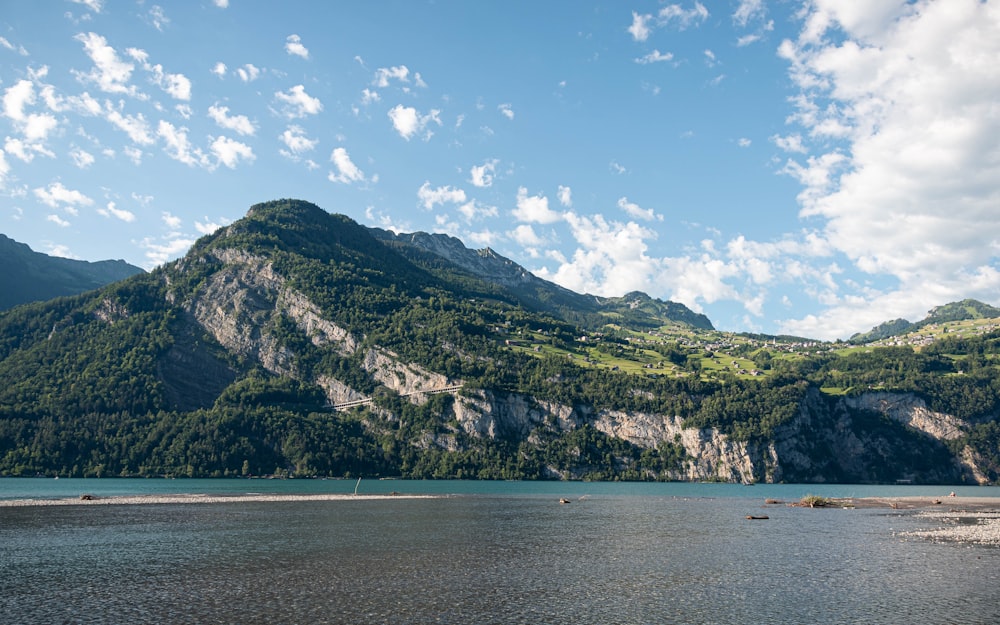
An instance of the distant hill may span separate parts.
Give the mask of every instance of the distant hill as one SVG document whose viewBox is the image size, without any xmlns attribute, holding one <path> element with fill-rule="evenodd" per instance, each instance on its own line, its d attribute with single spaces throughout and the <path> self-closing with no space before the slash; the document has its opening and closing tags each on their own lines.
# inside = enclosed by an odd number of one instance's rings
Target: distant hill
<svg viewBox="0 0 1000 625">
<path fill-rule="evenodd" d="M 966 299 L 961 301 L 938 306 L 930 310 L 925 318 L 919 322 L 913 323 L 905 319 L 900 319 L 884 322 L 866 333 L 859 333 L 850 337 L 849 343 L 862 344 L 902 335 L 916 331 L 928 325 L 968 320 L 1000 318 L 1000 308 L 989 305 L 974 299 Z"/>
<path fill-rule="evenodd" d="M 379 232 L 304 201 L 287 199 L 253 205 L 242 219 L 199 239 L 181 259 L 80 294 L 17 306 L 0 313 L 0 476 L 309 476 L 489 479 L 687 480 L 743 482 L 940 483 L 1000 483 L 1000 333 L 944 340 L 917 350 L 899 346 L 858 349 L 827 343 L 716 332 L 707 318 L 682 305 L 635 292 L 611 299 L 575 293 L 539 278 L 490 249 L 469 250 L 452 236 Z M 935 310 L 939 318 L 990 312 L 968 303 Z"/>
<path fill-rule="evenodd" d="M 0 274 L 0 311 L 20 304 L 51 299 L 56 297 L 73 295 L 98 288 L 143 272 L 141 268 L 129 264 L 122 260 L 110 260 L 91 262 L 55 257 L 34 251 L 28 246 L 0 234 L 0 266 L 3 270 Z"/>
</svg>

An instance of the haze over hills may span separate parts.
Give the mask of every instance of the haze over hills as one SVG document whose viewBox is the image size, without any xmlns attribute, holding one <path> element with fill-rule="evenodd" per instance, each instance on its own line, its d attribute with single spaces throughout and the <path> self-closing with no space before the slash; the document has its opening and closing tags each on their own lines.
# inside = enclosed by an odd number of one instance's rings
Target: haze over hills
<svg viewBox="0 0 1000 625">
<path fill-rule="evenodd" d="M 3 270 L 0 274 L 0 311 L 27 302 L 40 301 L 85 292 L 142 272 L 141 268 L 129 264 L 122 260 L 110 260 L 91 262 L 55 257 L 34 251 L 28 246 L 0 234 L 0 266 Z"/>
<path fill-rule="evenodd" d="M 856 348 L 804 339 L 718 333 L 707 319 L 681 305 L 634 293 L 618 298 L 598 298 L 574 293 L 535 277 L 489 250 L 474 251 L 443 235 L 399 235 L 373 230 L 304 201 L 280 200 L 252 206 L 244 218 L 199 240 L 182 259 L 83 294 L 20 306 L 0 315 L 0 475 L 292 475 L 440 477 L 506 479 L 643 479 L 818 482 L 994 482 L 999 476 L 1000 333 L 945 338 L 923 347 Z"/>
</svg>

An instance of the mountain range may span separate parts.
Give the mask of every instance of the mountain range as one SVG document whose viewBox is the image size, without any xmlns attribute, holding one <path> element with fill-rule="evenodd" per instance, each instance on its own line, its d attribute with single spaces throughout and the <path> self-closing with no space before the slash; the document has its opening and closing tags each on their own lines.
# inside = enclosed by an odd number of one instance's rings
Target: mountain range
<svg viewBox="0 0 1000 625">
<path fill-rule="evenodd" d="M 46 300 L 81 293 L 144 272 L 141 268 L 129 264 L 122 260 L 109 260 L 90 262 L 50 256 L 33 250 L 29 247 L 0 234 L 0 265 L 5 269 L 0 275 L 0 311 L 23 303 Z"/>
<path fill-rule="evenodd" d="M 252 206 L 245 217 L 197 241 L 183 258 L 78 294 L 14 307 L 0 315 L 0 475 L 241 476 L 245 475 L 521 479 L 719 480 L 723 481 L 992 483 L 1000 476 L 1000 355 L 1000 333 L 986 321 L 989 308 L 968 301 L 940 309 L 934 322 L 956 330 L 927 344 L 872 346 L 717 332 L 703 314 L 635 292 L 615 299 L 578 294 L 538 278 L 489 249 L 471 251 L 451 236 L 374 230 L 300 200 L 278 200 Z M 958 319 L 983 321 L 969 331 Z"/>
</svg>

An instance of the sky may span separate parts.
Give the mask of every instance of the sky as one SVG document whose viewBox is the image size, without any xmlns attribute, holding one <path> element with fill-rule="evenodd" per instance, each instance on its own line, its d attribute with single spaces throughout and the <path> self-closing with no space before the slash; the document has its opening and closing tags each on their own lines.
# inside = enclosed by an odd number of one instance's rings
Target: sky
<svg viewBox="0 0 1000 625">
<path fill-rule="evenodd" d="M 835 340 L 899 317 L 919 321 L 933 307 L 969 297 L 1000 306 L 1000 0 L 571 0 L 470 2 L 466 0 L 343 1 L 187 0 L 0 0 L 0 232 L 43 253 L 85 260 L 122 259 L 148 270 L 183 255 L 198 238 L 243 217 L 251 205 L 279 198 L 303 199 L 372 227 L 450 234 L 472 249 L 490 248 L 542 277 L 578 292 L 614 297 L 638 290 L 706 314 L 718 329 Z"/>
</svg>

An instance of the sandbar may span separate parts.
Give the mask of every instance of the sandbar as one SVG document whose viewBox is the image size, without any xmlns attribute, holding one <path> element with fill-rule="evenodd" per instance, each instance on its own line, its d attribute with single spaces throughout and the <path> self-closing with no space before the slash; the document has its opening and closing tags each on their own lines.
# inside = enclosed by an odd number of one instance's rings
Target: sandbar
<svg viewBox="0 0 1000 625">
<path fill-rule="evenodd" d="M 58 506 L 81 505 L 137 505 L 160 504 L 204 504 L 262 502 L 345 501 L 365 501 L 391 499 L 421 499 L 440 498 L 440 495 L 400 494 L 396 493 L 376 494 L 331 494 L 245 494 L 223 495 L 193 494 L 173 494 L 110 496 L 83 495 L 79 497 L 46 499 L 20 499 L 0 500 L 0 507 Z"/>
</svg>

